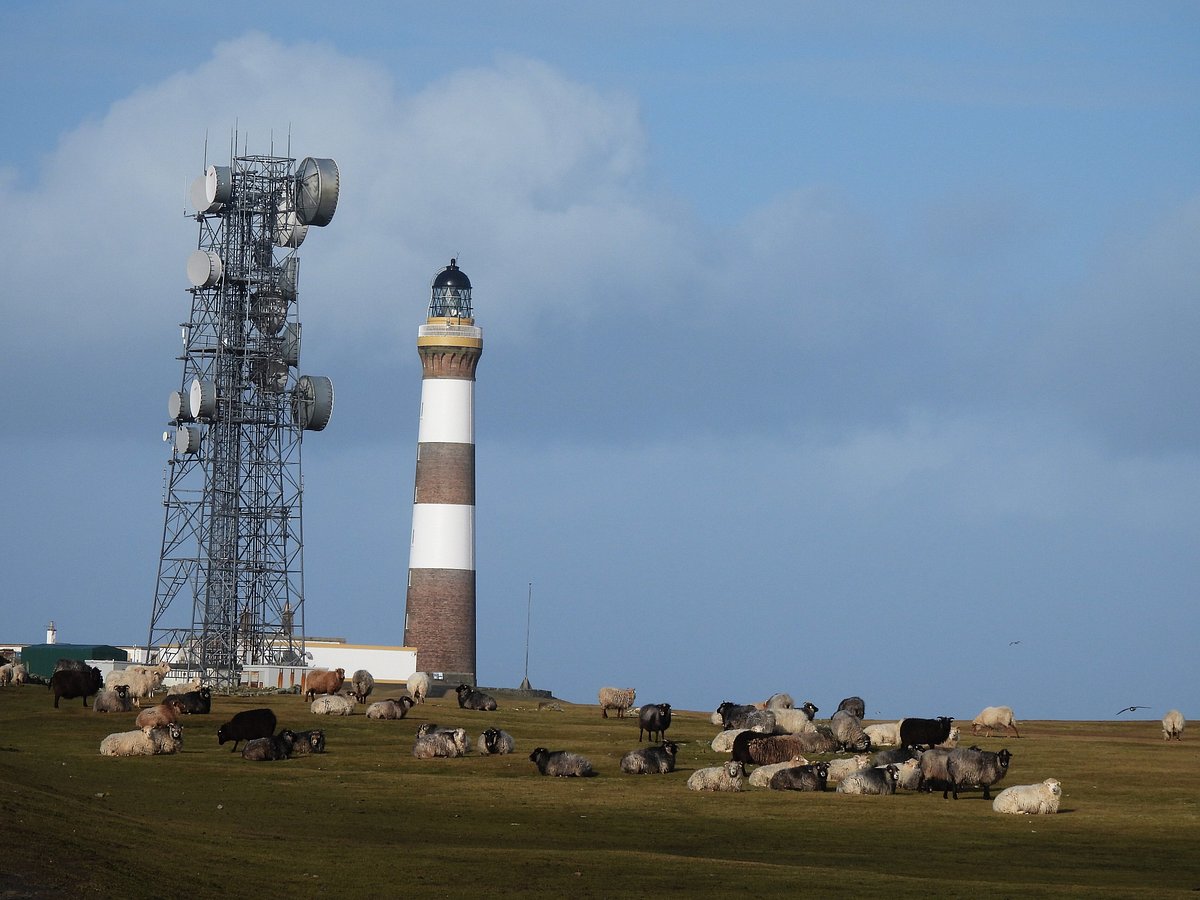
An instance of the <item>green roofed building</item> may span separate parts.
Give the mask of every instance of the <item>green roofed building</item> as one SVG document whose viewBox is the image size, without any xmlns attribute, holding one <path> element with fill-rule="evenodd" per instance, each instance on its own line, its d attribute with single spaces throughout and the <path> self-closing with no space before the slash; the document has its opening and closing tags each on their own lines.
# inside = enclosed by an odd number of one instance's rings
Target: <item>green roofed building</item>
<svg viewBox="0 0 1200 900">
<path fill-rule="evenodd" d="M 109 645 L 56 643 L 49 644 L 25 645 L 21 651 L 21 660 L 31 674 L 48 679 L 54 672 L 56 663 L 60 659 L 89 660 L 107 660 L 128 661 L 128 653 L 123 649 Z"/>
</svg>

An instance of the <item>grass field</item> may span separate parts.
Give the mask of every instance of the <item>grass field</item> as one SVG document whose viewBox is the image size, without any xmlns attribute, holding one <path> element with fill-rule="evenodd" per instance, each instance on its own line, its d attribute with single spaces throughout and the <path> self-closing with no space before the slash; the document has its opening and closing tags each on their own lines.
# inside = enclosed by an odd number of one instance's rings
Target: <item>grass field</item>
<svg viewBox="0 0 1200 900">
<path fill-rule="evenodd" d="M 955 802 L 934 794 L 858 797 L 749 789 L 743 794 L 695 794 L 684 787 L 691 770 L 725 760 L 708 745 L 717 730 L 704 712 L 677 711 L 668 736 L 681 744 L 675 774 L 627 777 L 618 770 L 621 755 L 638 744 L 636 720 L 601 719 L 597 707 L 563 704 L 560 712 L 502 702 L 498 713 L 460 711 L 452 697 L 429 702 L 399 722 L 313 716 L 300 696 L 214 697 L 212 715 L 186 718 L 184 750 L 179 755 L 129 759 L 98 756 L 98 743 L 108 732 L 132 729 L 133 714 L 96 714 L 74 699 L 56 711 L 44 686 L 0 688 L 0 898 L 82 896 L 135 898 L 262 896 L 315 897 L 498 895 L 590 897 L 762 890 L 848 897 L 1151 897 L 1200 893 L 1200 735 L 1166 745 L 1156 722 L 1021 722 L 1022 739 L 975 739 L 986 750 L 1006 746 L 1015 754 L 1004 786 L 1057 777 L 1065 787 L 1059 816 L 998 816 L 976 791 Z M 216 743 L 216 728 L 238 710 L 266 705 L 275 709 L 281 727 L 326 729 L 327 754 L 271 763 L 250 763 Z M 466 727 L 472 739 L 493 723 L 515 735 L 516 755 L 421 761 L 410 756 L 416 726 L 423 721 Z M 527 754 L 538 745 L 585 753 L 600 774 L 588 780 L 539 777 Z"/>
</svg>

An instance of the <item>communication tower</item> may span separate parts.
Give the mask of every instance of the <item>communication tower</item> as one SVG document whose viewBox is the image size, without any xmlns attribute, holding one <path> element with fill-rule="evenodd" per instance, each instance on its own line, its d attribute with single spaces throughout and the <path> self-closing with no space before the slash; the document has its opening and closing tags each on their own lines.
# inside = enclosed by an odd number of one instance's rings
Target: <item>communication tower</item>
<svg viewBox="0 0 1200 900">
<path fill-rule="evenodd" d="M 171 455 L 164 470 L 164 529 L 146 653 L 217 686 L 236 686 L 243 668 L 304 663 L 304 609 L 301 448 L 304 431 L 322 431 L 330 420 L 335 395 L 328 377 L 300 374 L 299 248 L 311 227 L 330 223 L 339 195 L 339 169 L 332 159 L 239 155 L 234 135 L 230 166 L 212 165 L 190 185 L 190 215 L 198 224 L 198 244 L 186 262 L 191 312 L 182 324 L 181 387 L 169 393 L 167 407 Z"/>
</svg>

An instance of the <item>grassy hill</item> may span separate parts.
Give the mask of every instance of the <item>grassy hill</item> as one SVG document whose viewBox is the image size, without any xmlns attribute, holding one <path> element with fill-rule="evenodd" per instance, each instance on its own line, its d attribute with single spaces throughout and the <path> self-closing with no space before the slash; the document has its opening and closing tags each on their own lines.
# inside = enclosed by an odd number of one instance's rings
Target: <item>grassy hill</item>
<svg viewBox="0 0 1200 900">
<path fill-rule="evenodd" d="M 769 890 L 821 896 L 1158 897 L 1200 892 L 1200 734 L 1166 745 L 1156 722 L 1021 722 L 1022 738 L 974 739 L 988 750 L 1007 746 L 1015 755 L 1004 786 L 1057 777 L 1065 787 L 1059 816 L 998 816 L 976 791 L 955 802 L 931 793 L 870 797 L 749 790 L 741 794 L 696 794 L 684 788 L 689 772 L 727 758 L 712 751 L 710 713 L 677 711 L 668 736 L 681 744 L 675 774 L 631 777 L 619 772 L 620 756 L 638 744 L 636 720 L 601 719 L 597 707 L 563 704 L 559 712 L 503 701 L 498 713 L 463 712 L 451 697 L 430 701 L 399 721 L 313 716 L 300 696 L 214 697 L 212 715 L 186 718 L 184 751 L 174 756 L 123 759 L 98 756 L 98 743 L 109 732 L 132 729 L 133 714 L 95 714 L 75 699 L 56 711 L 44 686 L 0 688 L 0 817 L 5 825 L 0 860 L 0 897 L 55 897 L 69 894 L 138 898 L 270 895 L 294 898 L 468 894 L 573 897 Z M 271 763 L 250 763 L 216 743 L 216 728 L 236 711 L 272 706 L 282 728 L 327 730 L 327 754 Z M 512 756 L 420 761 L 410 755 L 416 726 L 423 721 L 466 727 L 472 739 L 493 723 L 515 735 L 518 752 Z M 600 773 L 592 779 L 541 778 L 527 756 L 535 746 L 581 751 Z"/>
</svg>

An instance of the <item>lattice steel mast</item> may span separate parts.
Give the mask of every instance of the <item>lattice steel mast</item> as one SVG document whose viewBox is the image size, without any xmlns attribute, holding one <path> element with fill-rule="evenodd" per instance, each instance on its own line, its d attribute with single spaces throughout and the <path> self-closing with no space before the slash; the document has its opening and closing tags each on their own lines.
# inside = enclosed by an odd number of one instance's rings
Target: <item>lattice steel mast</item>
<svg viewBox="0 0 1200 900">
<path fill-rule="evenodd" d="M 298 165 L 289 157 L 234 155 L 230 166 L 212 166 L 193 183 L 190 197 L 199 230 L 198 247 L 187 260 L 191 313 L 182 327 L 182 385 L 167 398 L 172 451 L 164 476 L 165 525 L 146 650 L 210 684 L 234 686 L 243 667 L 302 662 L 304 654 L 304 611 L 301 446 L 303 431 L 322 431 L 331 417 L 334 391 L 328 377 L 298 375 L 300 343 L 298 252 L 309 226 L 328 225 L 336 207 L 340 177 L 334 160 L 307 158 Z"/>
</svg>

